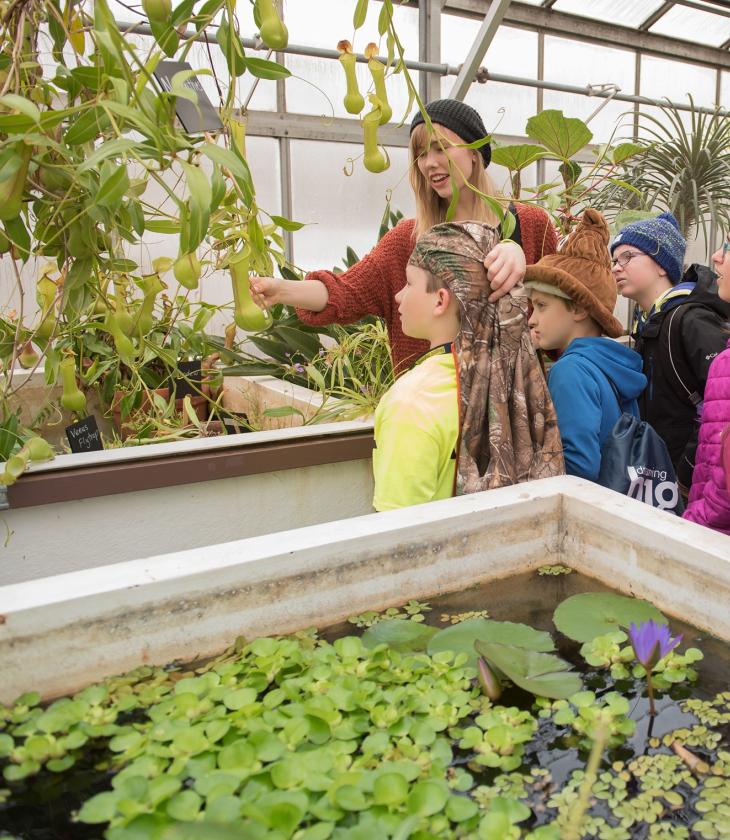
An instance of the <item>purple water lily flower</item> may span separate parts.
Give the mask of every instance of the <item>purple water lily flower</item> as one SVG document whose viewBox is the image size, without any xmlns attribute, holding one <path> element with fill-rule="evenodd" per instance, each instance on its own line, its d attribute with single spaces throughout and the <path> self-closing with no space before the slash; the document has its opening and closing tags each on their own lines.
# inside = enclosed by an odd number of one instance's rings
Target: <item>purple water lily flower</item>
<svg viewBox="0 0 730 840">
<path fill-rule="evenodd" d="M 629 630 L 629 636 L 637 660 L 646 670 L 647 686 L 650 704 L 650 714 L 654 716 L 655 710 L 651 674 L 656 664 L 678 646 L 682 639 L 682 634 L 671 637 L 668 625 L 655 623 L 652 619 L 637 625 L 631 624 Z"/>
<path fill-rule="evenodd" d="M 671 637 L 668 625 L 655 623 L 652 619 L 637 625 L 631 624 L 629 630 L 630 639 L 637 659 L 648 672 L 653 670 L 654 666 L 677 646 L 682 641 L 682 635 Z"/>
</svg>

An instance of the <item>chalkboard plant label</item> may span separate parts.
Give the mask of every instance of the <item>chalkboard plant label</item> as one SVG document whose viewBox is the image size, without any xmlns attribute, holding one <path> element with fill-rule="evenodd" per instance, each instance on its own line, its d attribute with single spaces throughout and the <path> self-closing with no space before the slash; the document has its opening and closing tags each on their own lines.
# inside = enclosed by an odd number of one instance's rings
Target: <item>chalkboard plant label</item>
<svg viewBox="0 0 730 840">
<path fill-rule="evenodd" d="M 182 82 L 182 86 L 195 94 L 197 101 L 193 101 L 181 95 L 175 97 L 175 111 L 184 131 L 190 134 L 197 134 L 220 131 L 223 127 L 218 112 L 211 102 L 196 75 L 192 75 L 192 67 L 188 62 L 180 61 L 160 61 L 156 66 L 153 72 L 162 89 L 170 93 L 176 93 L 175 75 L 179 73 L 191 73 Z"/>
<path fill-rule="evenodd" d="M 191 361 L 178 361 L 177 368 L 182 376 L 173 379 L 173 390 L 176 399 L 182 399 L 186 396 L 195 396 L 201 394 L 202 374 L 201 359 L 196 359 Z"/>
<path fill-rule="evenodd" d="M 104 449 L 101 435 L 94 416 L 91 415 L 71 425 L 66 427 L 65 431 L 72 453 L 81 453 L 93 451 L 100 451 Z"/>
</svg>

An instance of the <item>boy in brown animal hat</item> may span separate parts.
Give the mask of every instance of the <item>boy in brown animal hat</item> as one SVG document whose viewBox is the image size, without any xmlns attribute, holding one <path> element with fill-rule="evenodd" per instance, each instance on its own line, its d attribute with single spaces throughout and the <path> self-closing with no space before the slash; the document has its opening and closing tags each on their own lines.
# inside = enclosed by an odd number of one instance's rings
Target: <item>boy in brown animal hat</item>
<svg viewBox="0 0 730 840">
<path fill-rule="evenodd" d="M 602 446 L 623 411 L 639 417 L 637 399 L 646 386 L 641 357 L 634 351 L 613 340 L 624 333 L 622 325 L 612 314 L 617 298 L 617 288 L 612 274 L 608 248 L 609 232 L 605 220 L 598 211 L 589 208 L 559 253 L 545 257 L 533 266 L 528 266 L 525 284 L 534 309 L 529 323 L 535 343 L 543 350 L 561 350 L 560 359 L 549 369 L 548 384 L 557 413 L 567 473 L 594 480 L 599 476 Z"/>
</svg>

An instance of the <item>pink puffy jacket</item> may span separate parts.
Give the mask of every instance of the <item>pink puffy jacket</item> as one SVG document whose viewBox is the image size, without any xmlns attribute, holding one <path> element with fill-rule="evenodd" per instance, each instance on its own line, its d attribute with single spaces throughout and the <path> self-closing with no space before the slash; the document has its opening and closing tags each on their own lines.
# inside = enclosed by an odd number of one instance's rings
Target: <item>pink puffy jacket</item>
<svg viewBox="0 0 730 840">
<path fill-rule="evenodd" d="M 730 495 L 728 491 L 728 472 L 730 449 L 730 434 L 722 435 L 730 422 L 730 340 L 728 348 L 718 355 L 710 366 L 704 394 L 703 414 L 688 506 L 683 517 L 723 533 L 730 535 Z"/>
</svg>

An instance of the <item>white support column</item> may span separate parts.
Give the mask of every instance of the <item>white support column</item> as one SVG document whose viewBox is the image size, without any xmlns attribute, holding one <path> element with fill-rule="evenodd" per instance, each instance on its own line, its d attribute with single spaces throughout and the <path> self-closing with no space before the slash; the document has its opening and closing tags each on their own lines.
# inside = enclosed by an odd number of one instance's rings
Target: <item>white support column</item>
<svg viewBox="0 0 730 840">
<path fill-rule="evenodd" d="M 460 70 L 456 80 L 449 94 L 450 98 L 463 100 L 476 75 L 478 69 L 510 4 L 510 0 L 492 0 L 475 40 Z"/>
<path fill-rule="evenodd" d="M 419 60 L 426 63 L 437 64 L 441 61 L 441 12 L 442 0 L 419 0 Z M 441 78 L 438 74 L 421 71 L 420 75 L 419 94 L 424 103 L 441 98 Z"/>
</svg>

